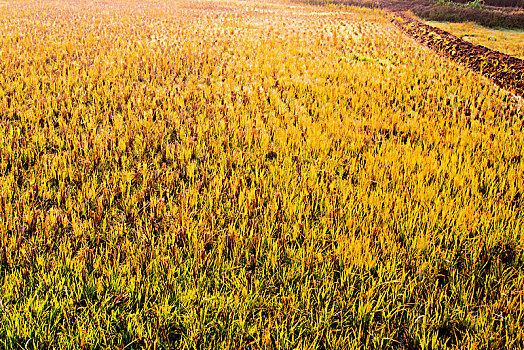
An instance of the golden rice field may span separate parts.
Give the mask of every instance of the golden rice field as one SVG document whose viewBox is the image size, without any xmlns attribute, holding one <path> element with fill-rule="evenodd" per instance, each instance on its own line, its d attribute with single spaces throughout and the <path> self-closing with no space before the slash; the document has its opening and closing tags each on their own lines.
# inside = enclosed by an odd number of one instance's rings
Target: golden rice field
<svg viewBox="0 0 524 350">
<path fill-rule="evenodd" d="M 49 1 L 15 0 L 0 4 L 0 348 L 244 349 L 516 349 L 524 345 L 523 170 L 524 110 L 522 101 L 475 74 L 417 44 L 394 27 L 383 12 L 353 8 L 315 7 L 282 1 L 191 1 L 179 0 Z"/>
<path fill-rule="evenodd" d="M 486 28 L 473 23 L 458 23 L 436 22 L 426 22 L 431 25 L 447 31 L 471 43 L 484 46 L 489 48 L 524 60 L 524 31 L 519 30 L 497 29 Z"/>
</svg>

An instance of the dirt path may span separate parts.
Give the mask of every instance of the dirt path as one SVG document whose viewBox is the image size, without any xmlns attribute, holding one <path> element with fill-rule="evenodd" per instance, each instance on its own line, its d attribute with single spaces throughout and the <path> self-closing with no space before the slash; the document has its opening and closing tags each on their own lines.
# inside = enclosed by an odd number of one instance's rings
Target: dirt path
<svg viewBox="0 0 524 350">
<path fill-rule="evenodd" d="M 434 50 L 447 56 L 451 59 L 493 80 L 497 85 L 518 95 L 524 96 L 524 61 L 520 59 L 495 51 L 480 45 L 476 45 L 461 39 L 441 29 L 427 25 L 411 17 L 404 13 L 393 13 L 393 23 L 410 36 Z"/>
</svg>

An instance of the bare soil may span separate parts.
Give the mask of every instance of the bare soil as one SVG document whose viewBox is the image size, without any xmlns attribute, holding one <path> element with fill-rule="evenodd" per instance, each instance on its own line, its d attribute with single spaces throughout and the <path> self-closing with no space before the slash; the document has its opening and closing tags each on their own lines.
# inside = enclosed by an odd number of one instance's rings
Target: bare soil
<svg viewBox="0 0 524 350">
<path fill-rule="evenodd" d="M 478 45 L 463 40 L 446 31 L 426 24 L 412 17 L 410 12 L 422 18 L 440 21 L 445 20 L 460 22 L 473 19 L 472 21 L 485 26 L 524 28 L 524 9 L 515 7 L 493 6 L 485 6 L 481 9 L 471 8 L 458 8 L 450 6 L 437 6 L 433 0 L 335 0 L 335 2 L 347 5 L 384 9 L 392 14 L 394 24 L 406 33 L 421 43 L 478 73 L 482 74 L 490 79 L 503 88 L 524 97 L 524 60 Z M 509 0 L 492 0 L 493 4 L 497 1 L 503 5 L 514 4 Z M 513 1 L 520 5 L 520 0 Z"/>
<path fill-rule="evenodd" d="M 447 56 L 454 61 L 460 63 L 476 72 L 480 73 L 494 81 L 498 85 L 507 90 L 519 95 L 524 96 L 524 61 L 520 59 L 499 52 L 480 45 L 476 45 L 461 39 L 448 32 L 438 28 L 427 25 L 411 17 L 405 13 L 395 13 L 393 16 L 393 23 L 410 36 L 434 50 Z"/>
</svg>

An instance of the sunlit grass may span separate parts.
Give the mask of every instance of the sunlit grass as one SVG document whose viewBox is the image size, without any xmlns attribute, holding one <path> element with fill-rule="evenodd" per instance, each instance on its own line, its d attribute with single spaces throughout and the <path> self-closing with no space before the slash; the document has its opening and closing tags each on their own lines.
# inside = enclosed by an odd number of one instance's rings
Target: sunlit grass
<svg viewBox="0 0 524 350">
<path fill-rule="evenodd" d="M 481 45 L 500 52 L 522 59 L 524 59 L 524 30 L 493 29 L 480 26 L 473 23 L 458 23 L 436 22 L 426 22 L 431 25 L 447 31 L 465 40 L 474 44 Z"/>
<path fill-rule="evenodd" d="M 7 348 L 153 347 L 196 348 L 418 348 L 503 348 L 522 343 L 524 274 L 522 216 L 524 122 L 522 104 L 478 76 L 430 52 L 399 32 L 381 12 L 309 7 L 284 3 L 149 1 L 113 1 L 105 3 L 17 1 L 0 8 L 0 220 L 1 243 L 0 344 Z"/>
</svg>

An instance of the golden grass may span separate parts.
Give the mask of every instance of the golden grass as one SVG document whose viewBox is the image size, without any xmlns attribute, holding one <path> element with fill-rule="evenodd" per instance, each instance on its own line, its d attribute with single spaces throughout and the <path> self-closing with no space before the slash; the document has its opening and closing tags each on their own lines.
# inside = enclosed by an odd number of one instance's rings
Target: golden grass
<svg viewBox="0 0 524 350">
<path fill-rule="evenodd" d="M 482 26 L 472 23 L 458 23 L 436 22 L 425 22 L 431 25 L 447 31 L 465 40 L 474 44 L 481 45 L 500 52 L 522 59 L 524 59 L 524 31 L 516 30 L 500 29 L 500 30 L 482 27 Z"/>
<path fill-rule="evenodd" d="M 419 347 L 502 348 L 522 343 L 524 274 L 522 250 L 524 167 L 522 148 L 524 143 L 522 103 L 479 77 L 421 47 L 398 31 L 381 12 L 323 8 L 265 2 L 116 1 L 96 2 L 14 1 L 0 10 L 0 342 L 3 347 L 106 348 L 369 348 Z"/>
</svg>

